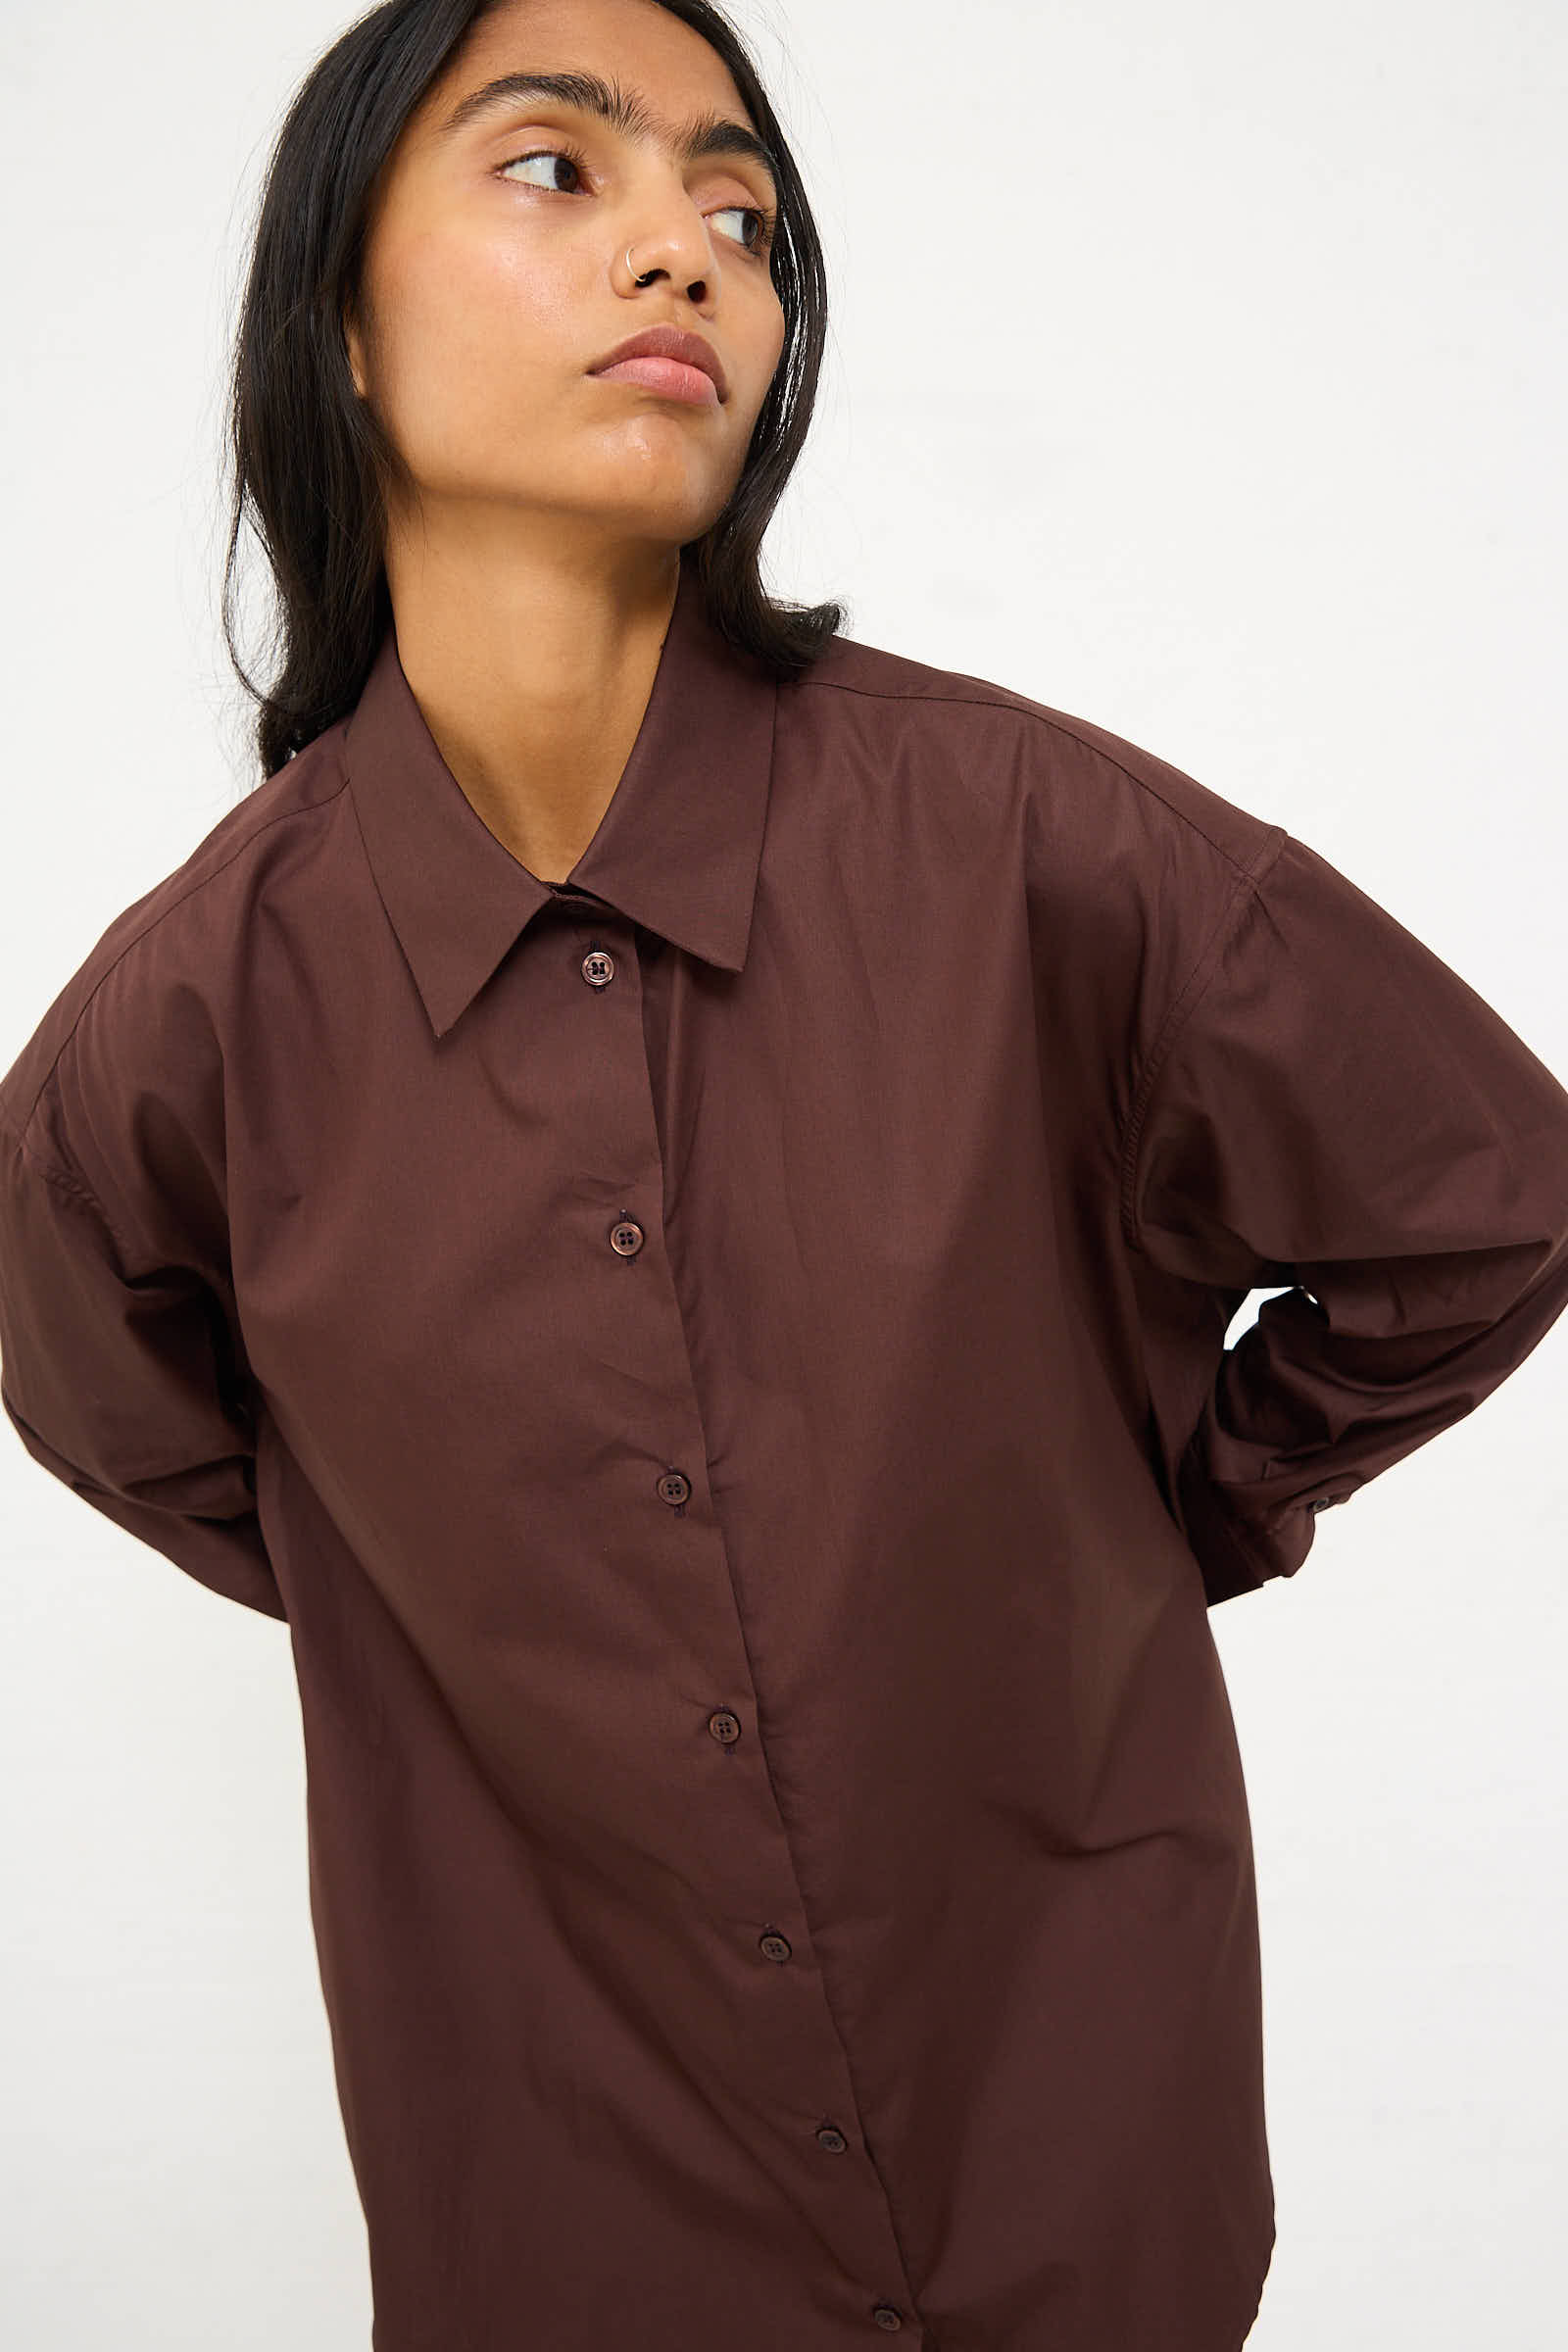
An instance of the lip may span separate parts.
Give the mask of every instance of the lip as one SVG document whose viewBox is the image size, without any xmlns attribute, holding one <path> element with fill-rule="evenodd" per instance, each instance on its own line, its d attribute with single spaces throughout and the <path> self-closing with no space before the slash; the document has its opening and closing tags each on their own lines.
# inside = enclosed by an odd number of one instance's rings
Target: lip
<svg viewBox="0 0 1568 2352">
<path fill-rule="evenodd" d="M 588 372 L 596 376 L 635 359 L 677 364 L 681 371 L 698 370 L 711 381 L 719 403 L 729 396 L 724 368 L 714 348 L 701 335 L 666 324 L 656 324 L 627 338 L 603 357 Z M 649 368 L 646 371 L 620 379 L 644 382 L 649 388 L 665 391 L 679 398 L 711 401 L 714 395 L 690 383 L 683 384 L 675 368 Z"/>
</svg>

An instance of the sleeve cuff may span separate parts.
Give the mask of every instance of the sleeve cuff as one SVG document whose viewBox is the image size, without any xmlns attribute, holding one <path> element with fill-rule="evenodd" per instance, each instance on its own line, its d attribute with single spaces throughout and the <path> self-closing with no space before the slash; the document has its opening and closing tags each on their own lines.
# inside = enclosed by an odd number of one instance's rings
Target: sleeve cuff
<svg viewBox="0 0 1568 2352">
<path fill-rule="evenodd" d="M 1196 1438 L 1183 1454 L 1178 1471 L 1178 1504 L 1183 1529 L 1201 1571 L 1209 1606 L 1296 1572 L 1310 1549 L 1315 1530 L 1315 1512 L 1305 1502 L 1271 1533 L 1245 1524 L 1232 1513 L 1203 1467 Z"/>
</svg>

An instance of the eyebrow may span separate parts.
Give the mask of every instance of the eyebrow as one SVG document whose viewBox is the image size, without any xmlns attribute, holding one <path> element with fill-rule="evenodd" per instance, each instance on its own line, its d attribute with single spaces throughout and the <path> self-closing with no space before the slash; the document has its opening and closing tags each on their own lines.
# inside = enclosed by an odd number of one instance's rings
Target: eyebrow
<svg viewBox="0 0 1568 2352">
<path fill-rule="evenodd" d="M 776 195 L 783 184 L 778 159 L 767 143 L 748 124 L 710 112 L 670 127 L 662 123 L 641 91 L 628 90 L 590 72 L 543 73 L 517 71 L 494 78 L 466 95 L 438 126 L 436 138 L 445 142 L 479 118 L 525 100 L 550 100 L 598 117 L 617 130 L 638 139 L 662 138 L 682 163 L 713 156 L 740 156 L 756 162 L 767 172 Z"/>
</svg>

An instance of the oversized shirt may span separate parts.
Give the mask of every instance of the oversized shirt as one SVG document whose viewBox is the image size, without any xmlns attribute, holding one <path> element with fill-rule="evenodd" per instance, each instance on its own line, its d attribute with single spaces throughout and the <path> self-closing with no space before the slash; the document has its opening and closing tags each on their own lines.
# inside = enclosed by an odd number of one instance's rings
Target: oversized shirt
<svg viewBox="0 0 1568 2352">
<path fill-rule="evenodd" d="M 1309 846 L 1125 740 L 1004 687 L 836 635 L 802 678 L 781 682 L 715 631 L 687 564 L 640 733 L 598 829 L 564 884 L 540 880 L 486 827 L 438 753 L 387 629 L 355 708 L 225 813 L 184 862 L 109 925 L 1 1083 L 0 1347 L 6 1415 L 36 1463 L 215 1593 L 287 1624 L 303 1715 L 310 1900 L 345 2134 L 367 2224 L 376 2352 L 854 2351 L 883 2334 L 953 2352 L 1237 2352 L 1256 2314 L 1276 2231 L 1264 2116 L 1257 1899 L 1243 1776 L 1209 1608 L 1300 1570 L 1331 1507 L 1472 1410 L 1543 1338 L 1568 1299 L 1568 1093 L 1465 981 Z M 1273 1292 L 1227 1348 L 1250 1290 Z"/>
</svg>

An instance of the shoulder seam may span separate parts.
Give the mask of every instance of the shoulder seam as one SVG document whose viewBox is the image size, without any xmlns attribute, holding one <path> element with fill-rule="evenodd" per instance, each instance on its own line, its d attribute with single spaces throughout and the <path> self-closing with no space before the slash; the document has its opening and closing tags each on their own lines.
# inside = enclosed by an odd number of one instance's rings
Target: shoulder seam
<svg viewBox="0 0 1568 2352">
<path fill-rule="evenodd" d="M 13 1122 L 19 1137 L 31 1120 L 45 1087 L 50 1083 L 97 994 L 126 956 L 187 902 L 211 885 L 268 830 L 332 805 L 347 788 L 349 780 L 346 767 L 337 786 L 321 798 L 264 820 L 212 871 L 190 885 L 172 904 L 153 916 L 126 941 L 84 999 L 68 1034 L 62 1041 L 19 1124 Z"/>
<path fill-rule="evenodd" d="M 1138 789 L 1158 802 L 1186 827 L 1204 841 L 1242 878 L 1251 871 L 1189 814 L 1103 747 L 1061 718 L 1048 715 L 1005 688 L 998 688 L 992 696 L 954 692 L 912 692 L 905 694 L 808 674 L 803 682 L 835 692 L 907 704 L 919 702 L 1008 710 L 1051 733 L 1066 737 L 1120 773 Z"/>
<path fill-rule="evenodd" d="M 1137 1166 L 1148 1110 L 1155 1086 L 1176 1042 L 1218 968 L 1220 953 L 1244 907 L 1255 897 L 1268 871 L 1291 838 L 1285 826 L 1273 826 L 1249 864 L 1237 866 L 1236 876 L 1223 905 L 1159 1027 L 1128 1112 L 1120 1156 L 1119 1209 L 1124 1242 L 1134 1250 L 1143 1248 L 1134 1213 Z"/>
<path fill-rule="evenodd" d="M 24 1158 L 47 1185 L 76 1207 L 86 1209 L 96 1218 L 124 1263 L 125 1255 L 124 1243 L 101 1201 L 76 1171 L 57 1166 L 40 1152 L 24 1130 L 4 1108 L 0 1105 L 0 1124 L 16 1144 L 20 1157 Z M 41 1085 L 33 1108 L 41 1098 L 43 1090 Z M 32 1114 L 30 1109 L 26 1118 L 30 1126 Z"/>
</svg>

